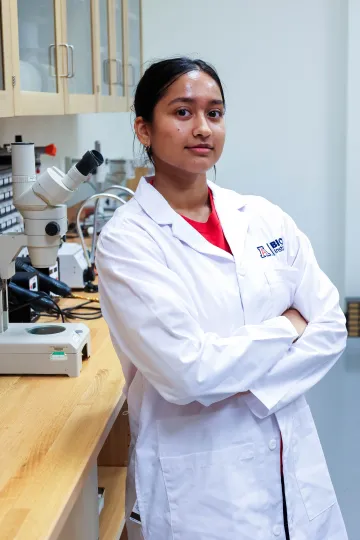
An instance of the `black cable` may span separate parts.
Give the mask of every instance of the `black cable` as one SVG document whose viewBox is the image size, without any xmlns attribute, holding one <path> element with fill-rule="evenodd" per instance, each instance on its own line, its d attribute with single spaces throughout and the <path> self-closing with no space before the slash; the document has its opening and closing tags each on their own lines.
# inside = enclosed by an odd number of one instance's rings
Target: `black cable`
<svg viewBox="0 0 360 540">
<path fill-rule="evenodd" d="M 9 314 L 14 312 L 25 307 L 30 306 L 33 308 L 34 313 L 37 313 L 36 308 L 35 310 L 36 299 L 29 300 L 28 302 L 20 303 L 22 304 L 16 303 L 15 303 L 10 299 L 9 298 Z M 58 318 L 60 314 L 61 316 L 61 311 L 58 305 L 54 302 L 53 298 L 49 295 L 40 291 L 36 291 L 36 294 L 40 296 L 45 297 L 52 303 L 53 303 L 56 309 L 55 310 Z M 51 312 L 49 311 L 50 312 L 45 312 L 50 316 Z"/>
<path fill-rule="evenodd" d="M 60 316 L 63 324 L 68 320 L 74 320 L 78 319 L 83 320 L 94 320 L 102 318 L 101 307 L 90 306 L 89 304 L 98 303 L 98 300 L 94 299 L 95 300 L 90 299 L 76 305 L 61 309 L 52 296 L 42 291 L 35 291 L 40 296 L 45 297 L 50 300 L 54 307 L 52 311 L 45 312 L 34 311 L 36 315 L 50 317 L 58 319 Z M 32 302 L 28 302 L 23 304 L 14 306 L 9 310 L 12 312 L 24 307 L 28 305 L 32 305 Z"/>
<path fill-rule="evenodd" d="M 76 313 L 72 315 L 68 315 L 67 319 L 82 320 L 87 321 L 96 320 L 102 318 L 102 314 L 95 315 L 90 317 L 91 316 L 82 316 L 79 314 Z"/>
<path fill-rule="evenodd" d="M 33 312 L 36 314 L 37 318 L 44 317 L 54 318 L 57 319 L 59 318 L 59 314 L 57 313 L 39 312 Z"/>
<path fill-rule="evenodd" d="M 63 311 L 58 305 L 50 294 L 41 291 L 37 291 L 37 293 L 41 296 L 46 297 L 54 304 L 55 310 L 61 316 L 62 322 L 63 323 L 65 323 L 65 318 L 63 312 Z"/>
<path fill-rule="evenodd" d="M 59 307 L 57 305 L 58 309 L 59 310 L 55 310 L 55 314 L 54 312 L 41 312 L 41 313 L 33 309 L 33 312 L 36 316 L 36 320 L 41 316 L 52 317 L 58 319 L 61 313 L 59 312 L 61 311 Z M 16 305 L 16 306 L 9 309 L 9 314 L 14 312 L 27 306 L 33 306 L 32 302 L 28 302 L 20 305 Z M 11 304 L 12 305 L 10 301 L 9 303 L 9 308 Z M 30 322 L 34 323 L 35 321 L 33 320 Z"/>
<path fill-rule="evenodd" d="M 89 306 L 89 304 L 97 302 L 96 300 L 89 300 L 75 306 L 70 307 L 62 309 L 66 318 L 72 319 L 93 320 L 101 318 L 102 316 L 101 308 L 97 307 Z M 92 313 L 88 313 L 79 311 L 78 310 L 82 308 Z"/>
</svg>

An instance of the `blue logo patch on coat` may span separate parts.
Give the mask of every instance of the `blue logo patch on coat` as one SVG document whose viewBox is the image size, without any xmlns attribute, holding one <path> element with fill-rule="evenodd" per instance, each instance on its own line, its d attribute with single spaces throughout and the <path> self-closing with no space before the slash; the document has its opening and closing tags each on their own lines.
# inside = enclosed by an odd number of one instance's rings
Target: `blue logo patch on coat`
<svg viewBox="0 0 360 540">
<path fill-rule="evenodd" d="M 265 245 L 266 247 L 262 246 L 258 246 L 257 248 L 260 254 L 261 258 L 265 258 L 270 256 L 274 256 L 278 253 L 284 251 L 283 239 L 281 237 L 270 242 Z"/>
<path fill-rule="evenodd" d="M 258 246 L 257 248 L 259 251 L 261 258 L 265 258 L 273 255 L 269 252 L 262 246 Z"/>
</svg>

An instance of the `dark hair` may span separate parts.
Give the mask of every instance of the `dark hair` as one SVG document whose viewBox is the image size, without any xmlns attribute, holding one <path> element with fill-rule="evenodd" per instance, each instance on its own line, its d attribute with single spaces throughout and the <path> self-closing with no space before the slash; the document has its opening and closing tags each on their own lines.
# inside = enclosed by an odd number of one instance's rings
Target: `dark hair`
<svg viewBox="0 0 360 540">
<path fill-rule="evenodd" d="M 134 109 L 137 117 L 142 117 L 147 122 L 152 123 L 154 110 L 156 105 L 165 94 L 168 88 L 181 76 L 191 71 L 202 71 L 208 75 L 218 84 L 225 107 L 225 98 L 222 83 L 215 69 L 208 63 L 200 59 L 193 59 L 186 57 L 177 57 L 159 61 L 152 64 L 147 68 L 139 82 L 136 89 L 134 101 Z M 152 151 L 151 147 L 145 149 L 149 159 L 153 164 Z"/>
</svg>

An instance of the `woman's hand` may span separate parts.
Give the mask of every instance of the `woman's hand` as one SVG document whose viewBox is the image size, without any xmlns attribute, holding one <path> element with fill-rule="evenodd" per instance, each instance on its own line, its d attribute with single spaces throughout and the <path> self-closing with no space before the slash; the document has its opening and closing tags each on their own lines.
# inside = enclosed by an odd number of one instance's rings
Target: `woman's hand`
<svg viewBox="0 0 360 540">
<path fill-rule="evenodd" d="M 300 313 L 296 309 L 292 308 L 286 310 L 283 314 L 293 325 L 298 333 L 299 337 L 302 335 L 306 328 L 308 323 Z"/>
</svg>

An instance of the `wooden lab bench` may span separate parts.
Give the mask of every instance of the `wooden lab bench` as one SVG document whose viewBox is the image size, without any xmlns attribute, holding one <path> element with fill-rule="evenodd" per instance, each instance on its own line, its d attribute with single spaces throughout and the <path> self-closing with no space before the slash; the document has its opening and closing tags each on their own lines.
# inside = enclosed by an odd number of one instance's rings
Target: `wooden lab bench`
<svg viewBox="0 0 360 540">
<path fill-rule="evenodd" d="M 98 468 L 99 486 L 105 487 L 105 504 L 100 516 L 100 540 L 116 540 L 127 537 L 124 528 L 124 507 L 125 485 L 129 431 L 126 404 L 122 394 L 124 379 L 120 364 L 114 351 L 104 318 L 86 322 L 91 330 L 91 358 L 83 363 L 81 375 L 75 379 L 65 376 L 0 376 L 0 540 L 53 540 L 64 537 L 64 532 L 80 498 L 90 473 Z M 60 307 L 66 307 L 71 304 L 78 304 L 82 300 L 61 300 Z M 78 540 L 68 536 L 66 540 Z"/>
</svg>

